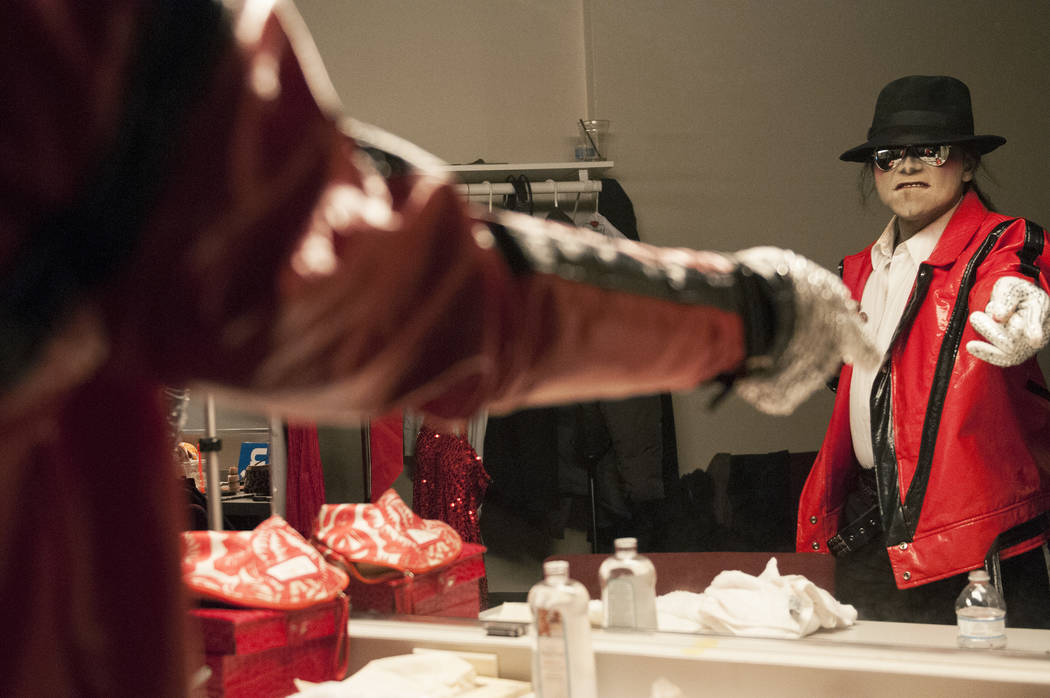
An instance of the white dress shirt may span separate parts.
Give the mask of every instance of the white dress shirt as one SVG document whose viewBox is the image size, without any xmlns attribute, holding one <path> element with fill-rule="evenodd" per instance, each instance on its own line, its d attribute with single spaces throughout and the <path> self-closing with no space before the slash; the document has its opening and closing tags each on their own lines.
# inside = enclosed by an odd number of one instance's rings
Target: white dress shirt
<svg viewBox="0 0 1050 698">
<path fill-rule="evenodd" d="M 896 216 L 891 220 L 871 250 L 872 273 L 863 291 L 860 307 L 867 320 L 867 328 L 877 348 L 885 355 L 911 293 L 920 263 L 926 260 L 932 252 L 958 204 L 939 218 L 894 248 L 897 226 Z M 850 388 L 850 425 L 855 455 L 863 468 L 874 468 L 873 447 L 871 433 L 870 399 L 873 381 L 879 367 L 865 369 L 854 365 Z"/>
</svg>

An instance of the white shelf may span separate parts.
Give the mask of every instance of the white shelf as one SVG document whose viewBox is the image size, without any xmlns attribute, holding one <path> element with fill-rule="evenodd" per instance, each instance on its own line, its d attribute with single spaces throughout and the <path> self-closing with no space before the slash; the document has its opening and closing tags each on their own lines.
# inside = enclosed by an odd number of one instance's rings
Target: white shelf
<svg viewBox="0 0 1050 698">
<path fill-rule="evenodd" d="M 614 164 L 612 161 L 572 161 L 556 163 L 494 163 L 455 165 L 447 165 L 445 170 L 454 173 L 463 183 L 504 182 L 509 175 L 525 174 L 531 182 L 539 182 L 549 179 L 560 181 L 586 181 L 594 177 L 601 177 L 605 170 L 612 168 Z"/>
<path fill-rule="evenodd" d="M 967 695 L 1026 698 L 1050 693 L 1047 653 L 1050 631 L 1018 628 L 1008 629 L 1008 650 L 961 650 L 955 646 L 955 626 L 861 621 L 844 630 L 822 630 L 806 638 L 795 640 L 661 632 L 592 630 L 599 694 L 604 698 L 649 696 L 654 679 L 662 677 L 684 690 L 686 695 L 774 695 L 786 698 L 844 695 L 843 686 L 866 687 L 852 695 L 914 695 L 944 697 Z M 424 622 L 353 617 L 349 622 L 351 674 L 378 658 L 412 653 L 415 648 L 476 652 L 497 655 L 499 677 L 527 681 L 531 678 L 531 639 L 527 637 L 490 637 L 481 625 L 464 619 L 431 618 Z M 703 676 L 703 686 L 696 685 L 697 676 Z"/>
</svg>

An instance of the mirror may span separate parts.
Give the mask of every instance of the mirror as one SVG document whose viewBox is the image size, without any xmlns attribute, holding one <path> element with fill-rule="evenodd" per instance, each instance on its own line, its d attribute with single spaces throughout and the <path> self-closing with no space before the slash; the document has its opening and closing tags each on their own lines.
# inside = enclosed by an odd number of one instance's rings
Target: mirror
<svg viewBox="0 0 1050 698">
<path fill-rule="evenodd" d="M 299 5 L 348 113 L 402 135 L 448 161 L 557 162 L 571 159 L 578 117 L 599 115 L 613 122 L 607 142 L 615 167 L 607 174 L 618 179 L 633 202 L 642 239 L 652 243 L 730 250 L 766 243 L 792 248 L 833 269 L 843 255 L 863 248 L 879 233 L 888 216 L 877 201 L 860 202 L 856 167 L 836 161 L 837 154 L 865 134 L 876 92 L 889 78 L 933 67 L 965 76 L 974 94 L 976 118 L 992 132 L 1002 131 L 1020 147 L 1001 149 L 989 163 L 995 175 L 986 190 L 1002 209 L 1050 222 L 1050 203 L 1041 184 L 1050 180 L 1044 115 L 1050 111 L 1045 69 L 1050 62 L 1046 41 L 1016 39 L 1046 35 L 1050 19 L 1022 4 L 997 4 L 995 26 L 988 25 L 983 6 L 935 0 L 918 8 L 902 1 L 868 6 L 774 4 L 732 5 L 676 1 L 653 8 L 577 0 L 530 3 L 403 3 L 300 0 Z M 731 397 L 714 412 L 707 409 L 710 393 L 699 391 L 671 397 L 679 476 L 708 468 L 718 454 L 808 453 L 818 449 L 831 409 L 831 394 L 816 395 L 789 418 L 764 417 Z M 539 569 L 508 566 L 505 571 L 491 570 L 490 591 L 527 589 L 497 584 L 496 579 L 538 579 Z M 933 19 L 958 50 L 948 51 L 923 33 Z M 587 552 L 587 541 L 575 534 L 550 552 Z M 355 435 L 329 433 L 356 455 Z M 894 27 L 891 41 L 871 26 Z M 1003 45 L 1025 44 L 1026 51 L 1001 51 Z"/>
</svg>

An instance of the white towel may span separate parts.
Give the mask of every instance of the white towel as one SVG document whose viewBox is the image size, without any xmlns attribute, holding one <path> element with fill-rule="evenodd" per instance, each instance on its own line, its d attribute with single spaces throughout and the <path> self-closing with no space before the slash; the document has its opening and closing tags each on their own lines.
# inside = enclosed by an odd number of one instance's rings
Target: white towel
<svg viewBox="0 0 1050 698">
<path fill-rule="evenodd" d="M 718 632 L 728 634 L 766 637 L 795 638 L 806 636 L 821 628 L 836 628 L 852 626 L 858 614 L 853 606 L 839 603 L 825 590 L 818 587 L 802 575 L 779 575 L 775 556 L 769 560 L 764 571 L 757 577 L 735 570 L 721 572 L 701 595 L 680 590 L 657 597 L 658 623 L 661 630 Z"/>
<path fill-rule="evenodd" d="M 331 681 L 302 687 L 297 695 L 309 698 L 351 698 L 355 696 L 368 696 L 372 698 L 449 698 L 463 695 L 476 686 L 474 681 L 476 674 L 474 667 L 468 662 L 451 653 L 397 655 L 373 660 L 344 681 Z"/>
<path fill-rule="evenodd" d="M 311 683 L 296 679 L 295 684 L 299 692 L 293 695 L 301 698 L 527 698 L 532 695 L 531 685 L 527 682 L 478 675 L 473 664 L 456 653 L 436 650 L 417 650 L 412 654 L 396 655 L 372 660 L 346 680 Z"/>
</svg>

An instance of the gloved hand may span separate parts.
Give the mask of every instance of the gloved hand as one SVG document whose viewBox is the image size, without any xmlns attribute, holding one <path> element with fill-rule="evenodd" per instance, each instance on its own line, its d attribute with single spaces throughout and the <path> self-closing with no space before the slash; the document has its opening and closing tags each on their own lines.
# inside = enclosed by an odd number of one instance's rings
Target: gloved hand
<svg viewBox="0 0 1050 698">
<path fill-rule="evenodd" d="M 966 348 L 975 357 L 997 366 L 1005 367 L 1017 365 L 1028 359 L 1045 346 L 1050 338 L 1050 296 L 1040 288 L 1027 279 L 1010 276 L 998 279 L 993 287 L 990 299 L 984 311 L 976 311 L 970 314 L 970 321 L 976 331 L 989 341 L 974 340 L 967 343 Z"/>
<path fill-rule="evenodd" d="M 838 276 L 809 260 L 790 251 L 771 247 L 758 247 L 737 252 L 736 261 L 770 280 L 780 276 L 788 281 L 793 292 L 794 323 L 784 349 L 768 367 L 748 367 L 748 375 L 736 381 L 735 386 L 739 395 L 758 409 L 769 414 L 788 414 L 831 377 L 843 362 L 870 367 L 876 367 L 881 359 L 862 322 L 857 305 Z"/>
</svg>

